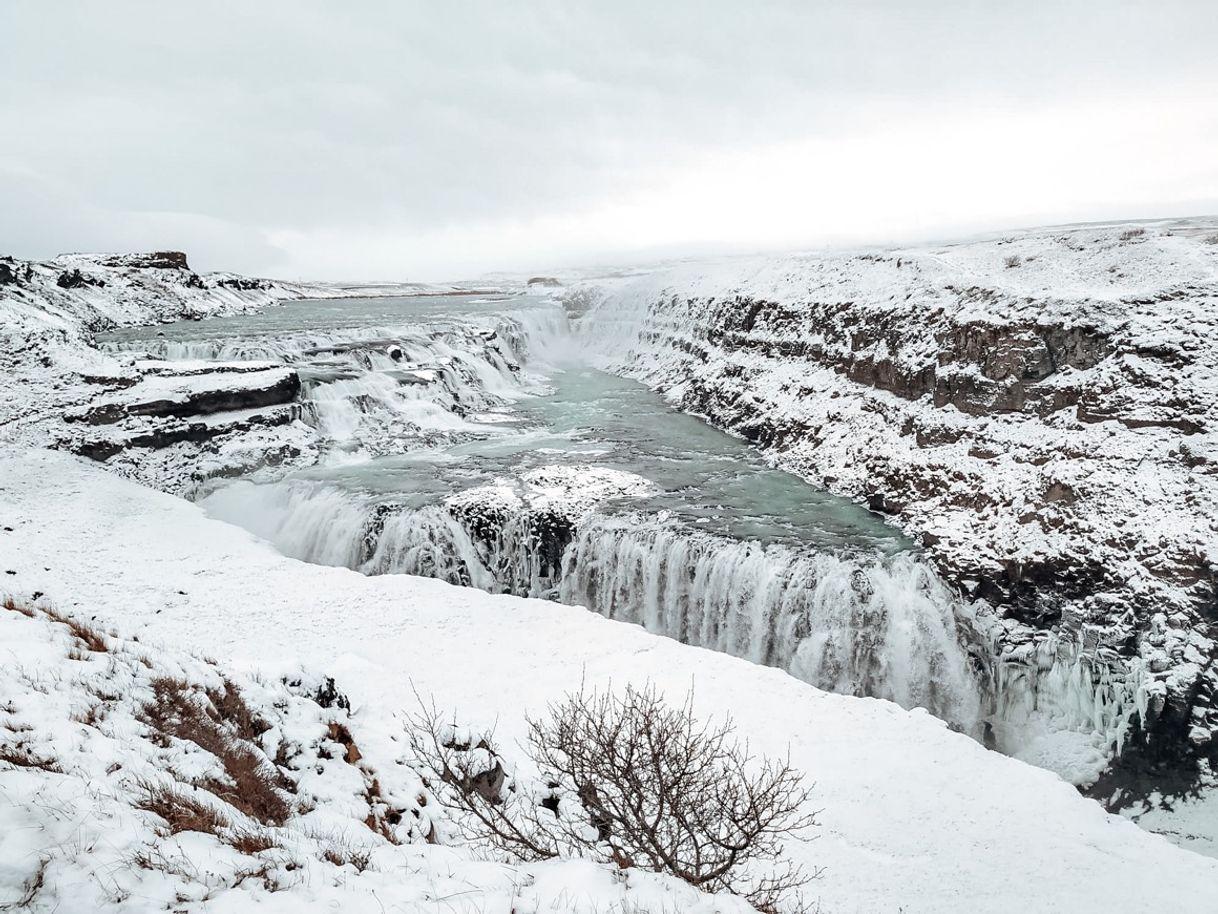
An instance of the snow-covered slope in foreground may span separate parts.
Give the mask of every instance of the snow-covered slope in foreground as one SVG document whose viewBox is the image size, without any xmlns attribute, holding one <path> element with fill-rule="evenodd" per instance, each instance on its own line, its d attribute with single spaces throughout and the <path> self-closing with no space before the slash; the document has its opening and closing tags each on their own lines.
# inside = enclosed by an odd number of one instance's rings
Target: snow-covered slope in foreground
<svg viewBox="0 0 1218 914">
<path fill-rule="evenodd" d="M 0 699 L 0 910 L 83 912 L 205 911 L 218 912 L 324 910 L 441 912 L 522 911 L 749 913 L 742 898 L 708 896 L 673 878 L 638 871 L 625 875 L 587 861 L 551 861 L 529 866 L 504 865 L 447 845 L 450 825 L 420 777 L 402 757 L 402 731 L 367 713 L 353 714 L 331 680 L 295 670 L 277 678 L 239 674 L 177 650 L 131 640 L 11 597 L 0 606 Z"/>
<path fill-rule="evenodd" d="M 652 681 L 670 694 L 681 694 L 693 683 L 698 715 L 731 714 L 756 751 L 789 757 L 816 782 L 815 802 L 822 810 L 817 841 L 790 845 L 789 852 L 827 870 L 814 888 L 826 912 L 1138 912 L 1153 910 L 1212 912 L 1218 893 L 1218 863 L 1181 849 L 1103 811 L 1054 775 L 986 750 L 924 713 L 906 712 L 890 703 L 825 694 L 778 671 L 687 646 L 570 607 L 456 588 L 433 580 L 400 576 L 365 577 L 347 570 L 304 565 L 284 558 L 246 533 L 211 519 L 186 502 L 139 487 L 77 459 L 46 451 L 0 456 L 0 578 L 6 591 L 25 594 L 41 591 L 64 611 L 93 617 L 150 643 L 175 644 L 245 668 L 281 670 L 298 664 L 334 677 L 353 702 L 353 719 L 367 732 L 395 732 L 397 711 L 412 706 L 411 685 L 474 724 L 494 724 L 505 747 L 522 735 L 522 716 L 580 685 Z M 342 898 L 348 911 L 379 911 L 381 902 L 353 875 Z M 451 910 L 494 911 L 493 904 L 476 895 L 453 897 Z M 14 803 L 16 778 L 0 770 L 0 811 Z M 582 884 L 575 880 L 557 910 L 576 910 Z M 302 910 L 289 893 L 268 910 Z M 83 794 L 75 801 L 82 810 L 93 800 Z M 5 644 L 6 656 L 24 647 Z"/>
</svg>

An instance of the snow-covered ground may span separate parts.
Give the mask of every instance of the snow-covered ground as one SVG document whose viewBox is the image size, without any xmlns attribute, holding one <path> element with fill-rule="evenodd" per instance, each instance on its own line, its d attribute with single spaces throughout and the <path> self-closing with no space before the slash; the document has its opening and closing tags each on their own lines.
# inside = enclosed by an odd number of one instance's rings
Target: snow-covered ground
<svg viewBox="0 0 1218 914">
<path fill-rule="evenodd" d="M 826 869 L 812 890 L 826 912 L 1074 912 L 1211 911 L 1218 892 L 1218 864 L 1110 815 L 1052 774 L 986 750 L 924 713 L 818 691 L 781 672 L 680 644 L 572 607 L 479 592 L 408 576 L 366 577 L 347 570 L 300 564 L 179 499 L 141 487 L 77 457 L 25 449 L 0 456 L 0 580 L 5 591 L 25 601 L 35 593 L 62 612 L 124 636 L 106 655 L 81 650 L 58 623 L 0 611 L 0 708 L 17 735 L 59 761 L 65 775 L 0 765 L 0 902 L 18 901 L 49 856 L 45 879 L 30 910 L 175 910 L 360 911 L 732 911 L 730 898 L 697 903 L 673 883 L 632 872 L 624 885 L 603 868 L 570 862 L 522 870 L 473 859 L 465 849 L 377 841 L 361 822 L 360 774 L 340 758 L 325 760 L 307 787 L 328 803 L 274 831 L 299 865 L 284 872 L 283 854 L 264 853 L 286 890 L 270 895 L 261 876 L 229 889 L 235 871 L 261 867 L 205 835 L 156 836 L 156 817 L 132 808 L 132 791 L 116 763 L 138 778 L 208 761 L 141 742 L 131 701 L 148 695 L 149 677 L 164 669 L 215 687 L 218 669 L 185 653 L 213 658 L 268 715 L 275 729 L 265 747 L 285 737 L 324 759 L 326 723 L 334 713 L 278 685 L 281 675 L 316 682 L 330 675 L 353 704 L 347 724 L 373 770 L 406 791 L 412 775 L 396 764 L 403 712 L 413 709 L 415 689 L 473 725 L 495 725 L 502 746 L 521 738 L 524 716 L 578 686 L 654 682 L 672 696 L 693 687 L 696 712 L 706 716 L 730 714 L 756 751 L 789 758 L 813 780 L 820 823 L 815 841 L 789 845 L 790 855 Z M 348 821 L 347 840 L 373 844 L 372 868 L 363 873 L 319 859 L 326 835 Z M 77 679 L 117 691 L 112 710 L 92 725 Z M 153 870 L 133 872 L 126 854 L 153 846 Z M 198 877 L 173 876 L 185 852 Z"/>
</svg>

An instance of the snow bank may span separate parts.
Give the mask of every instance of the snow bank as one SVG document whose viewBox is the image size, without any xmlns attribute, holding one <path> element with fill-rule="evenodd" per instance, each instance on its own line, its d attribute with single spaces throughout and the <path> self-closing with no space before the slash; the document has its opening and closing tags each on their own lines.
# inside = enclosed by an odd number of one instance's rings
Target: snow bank
<svg viewBox="0 0 1218 914">
<path fill-rule="evenodd" d="M 1020 910 L 1076 912 L 1211 911 L 1218 889 L 1218 863 L 1179 849 L 1100 809 L 1052 774 L 985 750 L 923 712 L 905 712 L 888 702 L 829 695 L 772 669 L 669 641 L 577 609 L 535 600 L 493 596 L 431 580 L 393 575 L 367 577 L 342 569 L 303 565 L 284 558 L 245 532 L 208 518 L 197 507 L 120 479 L 77 459 L 44 451 L 0 456 L 0 579 L 11 592 L 42 592 L 62 609 L 98 619 L 139 637 L 141 643 L 183 645 L 245 671 L 303 667 L 334 678 L 352 700 L 353 721 L 374 731 L 394 732 L 396 710 L 412 705 L 412 686 L 475 724 L 496 724 L 504 746 L 522 736 L 522 717 L 578 685 L 652 681 L 677 696 L 693 685 L 698 714 L 731 714 L 756 751 L 789 756 L 816 781 L 815 803 L 823 809 L 818 840 L 789 846 L 790 855 L 828 869 L 815 888 L 826 911 L 997 912 Z M 570 910 L 597 875 L 570 870 L 536 875 Z M 340 897 L 355 910 L 380 910 L 354 898 L 354 878 L 340 896 L 316 882 L 277 903 L 285 910 Z M 445 884 L 431 898 L 451 892 L 468 871 L 440 856 L 427 876 Z M 36 786 L 5 770 L 0 775 L 4 803 Z M 5 632 L 4 650 L 22 652 L 24 645 Z M 496 910 L 481 897 L 471 910 Z"/>
</svg>

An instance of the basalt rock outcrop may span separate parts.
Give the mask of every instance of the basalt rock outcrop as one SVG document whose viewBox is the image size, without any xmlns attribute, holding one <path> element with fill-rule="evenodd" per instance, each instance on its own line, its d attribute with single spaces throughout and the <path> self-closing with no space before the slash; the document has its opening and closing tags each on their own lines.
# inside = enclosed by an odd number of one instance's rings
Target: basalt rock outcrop
<svg viewBox="0 0 1218 914">
<path fill-rule="evenodd" d="M 996 606 L 1002 624 L 995 634 L 998 665 L 1085 657 L 1096 678 L 1119 677 L 1139 698 L 1122 751 L 1131 767 L 1169 763 L 1201 772 L 1218 757 L 1218 587 L 1218 253 L 1208 224 L 1178 221 L 1133 233 L 1119 226 L 1047 231 L 943 248 L 686 265 L 598 288 L 599 304 L 589 310 L 587 286 L 574 302 L 581 332 L 609 368 L 641 379 L 683 407 L 758 444 L 781 465 L 887 514 L 922 543 L 934 562 L 967 596 Z"/>
<path fill-rule="evenodd" d="M 162 462 L 188 462 L 193 468 L 187 483 L 200 482 L 211 476 L 249 472 L 313 453 L 308 432 L 299 421 L 303 410 L 298 398 L 302 384 L 296 370 L 266 362 L 207 363 L 140 360 L 113 373 L 88 374 L 83 380 L 100 393 L 84 404 L 65 411 L 66 428 L 55 445 L 139 476 L 158 481 Z M 191 445 L 191 454 L 170 454 L 177 445 Z"/>
</svg>

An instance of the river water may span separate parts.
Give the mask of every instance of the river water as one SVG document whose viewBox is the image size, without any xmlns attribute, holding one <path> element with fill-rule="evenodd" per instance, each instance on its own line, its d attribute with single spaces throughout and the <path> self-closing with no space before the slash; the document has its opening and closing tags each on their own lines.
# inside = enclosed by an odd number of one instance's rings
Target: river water
<svg viewBox="0 0 1218 914">
<path fill-rule="evenodd" d="M 466 295 L 305 301 L 277 306 L 256 314 L 115 331 L 100 339 L 105 347 L 177 359 L 270 359 L 294 365 L 302 375 L 306 416 L 322 445 L 319 463 L 270 483 L 218 481 L 198 499 L 212 516 L 241 525 L 297 559 L 379 573 L 423 574 L 495 591 L 559 600 L 695 643 L 782 668 L 824 689 L 923 707 L 969 733 L 979 731 L 986 688 L 967 606 L 942 584 L 911 543 L 868 511 L 770 466 L 746 444 L 674 409 L 641 384 L 599 371 L 586 359 L 559 306 L 543 296 L 494 297 Z"/>
</svg>

